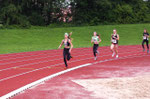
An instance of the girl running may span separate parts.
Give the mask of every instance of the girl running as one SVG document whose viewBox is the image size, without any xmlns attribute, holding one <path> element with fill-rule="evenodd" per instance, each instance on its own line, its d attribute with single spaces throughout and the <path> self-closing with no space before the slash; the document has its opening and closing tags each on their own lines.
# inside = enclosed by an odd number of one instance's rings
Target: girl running
<svg viewBox="0 0 150 99">
<path fill-rule="evenodd" d="M 111 41 L 112 43 L 110 48 L 113 54 L 112 53 L 112 57 L 114 57 L 116 53 L 116 58 L 120 57 L 118 55 L 118 47 L 119 35 L 117 34 L 117 30 L 115 29 L 114 28 L 113 33 L 111 36 Z"/>
<path fill-rule="evenodd" d="M 143 52 L 145 52 L 144 42 L 145 43 L 146 42 L 147 49 L 147 53 L 149 53 L 149 34 L 147 30 L 145 29 L 144 28 L 143 39 L 142 46 L 143 48 Z"/>
<path fill-rule="evenodd" d="M 95 33 L 94 31 L 93 36 L 91 40 L 91 43 L 94 43 L 93 48 L 94 60 L 97 60 L 97 55 L 95 54 L 99 54 L 98 49 L 100 41 L 101 43 L 100 35 L 98 35 L 96 31 Z"/>
<path fill-rule="evenodd" d="M 64 34 L 64 38 L 61 43 L 59 47 L 59 50 L 61 48 L 64 43 L 64 46 L 63 55 L 64 61 L 66 68 L 68 68 L 67 59 L 68 61 L 72 58 L 70 54 L 72 50 L 73 46 L 73 45 L 70 39 L 69 40 L 69 35 L 70 34 L 66 33 Z M 70 48 L 70 46 L 71 46 L 71 47 Z"/>
</svg>

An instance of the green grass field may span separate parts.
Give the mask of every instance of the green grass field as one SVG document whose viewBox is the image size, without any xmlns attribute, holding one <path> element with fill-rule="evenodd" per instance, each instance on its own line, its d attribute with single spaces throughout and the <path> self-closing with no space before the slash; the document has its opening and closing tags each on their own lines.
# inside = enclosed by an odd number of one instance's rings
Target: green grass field
<svg viewBox="0 0 150 99">
<path fill-rule="evenodd" d="M 97 26 L 77 27 L 54 28 L 44 27 L 33 27 L 30 29 L 1 29 L 0 32 L 0 54 L 9 53 L 25 52 L 29 51 L 46 50 L 53 49 L 57 49 L 60 43 L 64 36 L 64 33 L 67 32 L 73 32 L 72 38 L 74 39 L 73 42 L 73 44 L 75 48 L 82 47 L 89 47 L 93 45 L 90 43 L 91 37 L 92 36 L 94 31 L 95 31 L 101 34 L 102 44 L 101 42 L 100 46 L 109 46 L 110 44 L 110 35 L 112 34 L 112 30 L 115 28 L 117 29 L 119 36 L 120 34 L 120 39 L 119 44 L 122 45 L 134 45 L 141 44 L 142 39 L 142 35 L 144 28 L 148 28 L 146 29 L 150 30 L 150 24 L 127 24 L 125 25 L 105 25 Z"/>
</svg>

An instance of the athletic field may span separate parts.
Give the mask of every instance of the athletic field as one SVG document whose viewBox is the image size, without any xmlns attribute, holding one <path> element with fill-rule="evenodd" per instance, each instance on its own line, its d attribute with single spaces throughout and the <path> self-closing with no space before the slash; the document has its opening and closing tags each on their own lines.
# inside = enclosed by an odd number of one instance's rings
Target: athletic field
<svg viewBox="0 0 150 99">
<path fill-rule="evenodd" d="M 51 50 L 30 52 L 11 54 L 0 55 L 0 68 L 0 93 L 1 99 L 4 99 L 12 97 L 12 99 L 149 99 L 150 97 L 150 60 L 150 55 L 146 53 L 142 52 L 141 46 L 134 45 L 130 46 L 119 46 L 119 58 L 117 59 L 111 57 L 111 53 L 109 47 L 99 47 L 100 55 L 97 61 L 94 61 L 92 52 L 92 48 L 78 48 L 74 49 L 72 54 L 74 57 L 69 63 L 69 69 L 64 69 L 64 63 L 62 57 L 62 50 Z"/>
<path fill-rule="evenodd" d="M 150 24 L 128 24 L 126 25 L 109 25 L 89 27 L 81 27 L 59 28 L 37 27 L 33 27 L 30 29 L 16 29 L 0 30 L 0 39 L 1 39 L 0 43 L 1 47 L 0 52 L 1 52 L 0 59 L 0 99 L 6 99 L 10 98 L 15 99 L 150 99 L 150 55 L 143 51 L 141 45 L 142 39 L 142 35 L 144 28 L 148 28 Z M 70 32 L 73 32 L 72 39 L 73 37 L 73 43 L 75 48 L 72 50 L 72 54 L 73 58 L 68 62 L 69 68 L 65 70 L 65 66 L 63 60 L 62 49 L 59 50 L 57 49 L 62 39 L 65 32 Z M 117 29 L 119 36 L 120 34 L 119 49 L 119 58 L 112 58 L 112 54 L 110 50 L 110 36 L 114 28 Z M 96 31 L 101 34 L 102 43 L 100 45 L 99 49 L 100 54 L 97 61 L 94 61 L 92 49 L 92 44 L 90 43 L 91 37 L 94 31 Z"/>
<path fill-rule="evenodd" d="M 142 35 L 144 28 L 147 28 L 148 32 L 149 30 L 150 24 L 128 24 L 124 25 L 105 25 L 99 26 L 79 27 L 73 27 L 59 28 L 39 27 L 33 27 L 30 29 L 4 29 L 0 30 L 0 52 L 1 54 L 8 53 L 26 52 L 33 51 L 46 50 L 53 49 L 57 49 L 60 43 L 64 37 L 64 33 L 67 32 L 73 32 L 72 38 L 74 38 L 73 43 L 75 48 L 90 47 L 92 46 L 91 42 L 91 36 L 92 36 L 94 31 L 95 31 L 101 34 L 102 44 L 101 42 L 100 46 L 110 46 L 110 36 L 112 33 L 114 28 L 117 29 L 119 36 L 120 34 L 120 39 L 119 44 L 122 45 L 137 45 L 141 44 L 142 40 Z"/>
</svg>

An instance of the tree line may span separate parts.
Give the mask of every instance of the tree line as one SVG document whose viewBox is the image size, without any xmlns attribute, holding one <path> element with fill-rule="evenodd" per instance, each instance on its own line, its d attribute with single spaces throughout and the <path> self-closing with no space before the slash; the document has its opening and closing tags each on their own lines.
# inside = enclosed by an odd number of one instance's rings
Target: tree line
<svg viewBox="0 0 150 99">
<path fill-rule="evenodd" d="M 140 23 L 149 23 L 150 21 L 150 1 L 136 0 L 0 0 L 0 24 L 5 26 L 14 25 L 19 25 L 23 27 L 28 27 L 31 25 L 36 25 L 43 26 L 53 24 L 63 24 L 84 25 L 89 25 L 110 24 L 119 24 Z M 69 17 L 72 20 L 68 21 Z M 65 19 L 65 23 L 63 19 L 63 17 Z"/>
</svg>

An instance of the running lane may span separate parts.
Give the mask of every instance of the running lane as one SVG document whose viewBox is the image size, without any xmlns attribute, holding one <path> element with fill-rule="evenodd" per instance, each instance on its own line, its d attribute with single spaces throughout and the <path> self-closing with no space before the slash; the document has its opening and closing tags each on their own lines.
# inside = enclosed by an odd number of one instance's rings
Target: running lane
<svg viewBox="0 0 150 99">
<path fill-rule="evenodd" d="M 48 51 L 30 52 L 12 54 L 2 55 L 0 56 L 2 59 L 0 63 L 0 90 L 0 96 L 4 95 L 10 92 L 28 84 L 32 82 L 47 76 L 64 70 L 64 65 L 62 57 L 62 50 L 52 50 Z M 75 67 L 83 64 L 96 62 L 94 60 L 93 62 L 93 57 L 92 48 L 78 48 L 73 50 L 72 54 L 74 57 L 69 63 L 70 68 Z M 120 46 L 119 49 L 120 52 L 119 53 L 120 57 L 124 56 L 131 55 L 131 56 L 137 54 L 142 55 L 146 53 L 142 53 L 141 50 L 140 46 Z M 109 48 L 110 47 L 100 47 L 99 50 L 101 53 L 98 61 L 107 59 L 111 59 L 111 54 Z M 46 53 L 47 55 L 47 56 L 45 55 Z"/>
<path fill-rule="evenodd" d="M 129 56 L 127 55 L 116 60 L 108 60 L 104 62 L 102 61 L 98 62 L 100 63 L 95 64 L 75 70 L 56 77 L 47 81 L 44 83 L 33 88 L 29 89 L 22 93 L 12 98 L 15 99 L 111 99 L 109 98 L 118 99 L 124 99 L 122 98 L 131 99 L 148 99 L 150 98 L 149 94 L 150 94 L 149 90 L 150 84 L 149 84 L 148 88 L 145 88 L 144 84 L 143 77 L 147 76 L 150 77 L 150 55 L 145 54 L 141 55 L 140 54 L 136 54 L 136 55 Z M 127 84 L 131 87 L 130 90 L 126 89 L 126 90 L 119 89 L 120 87 L 117 86 L 120 82 L 118 84 L 117 80 L 121 80 L 125 82 L 123 85 L 120 84 L 120 85 L 122 89 Z M 98 89 L 100 85 L 105 84 L 109 85 L 106 89 L 100 90 Z M 132 86 L 134 87 L 134 86 L 139 88 L 140 87 L 140 89 L 136 89 L 134 92 L 134 88 L 132 90 Z M 117 91 L 109 89 L 109 87 L 113 89 L 116 86 Z M 133 83 L 134 81 L 134 85 L 131 85 L 130 84 L 130 78 Z M 140 86 L 141 78 L 143 82 L 143 84 Z M 135 80 L 131 78 L 135 78 L 137 80 Z M 129 79 L 129 83 L 124 81 L 128 81 Z M 141 94 L 135 94 L 139 92 Z M 104 85 L 102 87 L 106 88 L 104 86 Z M 144 92 L 144 90 L 146 91 L 148 92 Z M 110 90 L 112 91 L 109 93 Z M 114 91 L 115 93 L 112 92 Z"/>
</svg>

